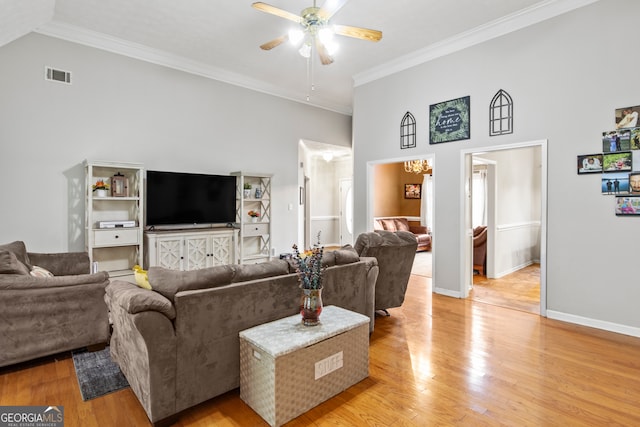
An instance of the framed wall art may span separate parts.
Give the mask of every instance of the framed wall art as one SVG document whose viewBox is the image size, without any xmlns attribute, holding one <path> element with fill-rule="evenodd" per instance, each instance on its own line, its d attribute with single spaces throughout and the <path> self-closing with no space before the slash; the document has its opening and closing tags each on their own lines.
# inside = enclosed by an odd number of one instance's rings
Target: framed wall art
<svg viewBox="0 0 640 427">
<path fill-rule="evenodd" d="M 640 215 L 640 196 L 616 196 L 615 210 L 615 214 L 619 216 L 634 215 Z"/>
<path fill-rule="evenodd" d="M 603 153 L 626 151 L 630 150 L 630 130 L 620 130 L 605 132 L 602 133 Z"/>
<path fill-rule="evenodd" d="M 404 187 L 404 198 L 407 199 L 420 199 L 421 197 L 421 184 L 405 184 Z"/>
<path fill-rule="evenodd" d="M 470 96 L 460 98 L 430 105 L 429 117 L 430 129 L 430 136 L 429 143 L 434 144 L 462 140 L 470 138 Z"/>
<path fill-rule="evenodd" d="M 577 156 L 577 174 L 597 173 L 601 173 L 603 169 L 602 167 L 603 157 L 604 156 L 600 153 L 596 154 L 582 155 Z"/>
<path fill-rule="evenodd" d="M 607 174 L 602 174 L 601 183 L 601 191 L 603 195 L 629 195 L 629 173 L 609 173 Z"/>
<path fill-rule="evenodd" d="M 615 115 L 616 129 L 627 128 L 634 128 L 640 126 L 640 123 L 638 119 L 640 112 L 640 106 L 634 106 L 630 107 L 619 108 L 615 110 Z"/>
<path fill-rule="evenodd" d="M 626 152 L 604 153 L 603 156 L 603 172 L 628 172 L 632 171 L 632 166 L 633 162 L 632 154 L 631 150 Z"/>
</svg>

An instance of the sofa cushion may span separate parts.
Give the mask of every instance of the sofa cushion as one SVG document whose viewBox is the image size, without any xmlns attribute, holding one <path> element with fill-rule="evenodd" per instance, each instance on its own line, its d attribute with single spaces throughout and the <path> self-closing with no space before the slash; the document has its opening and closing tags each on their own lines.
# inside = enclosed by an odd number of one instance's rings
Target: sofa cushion
<svg viewBox="0 0 640 427">
<path fill-rule="evenodd" d="M 148 271 L 148 279 L 152 288 L 170 300 L 174 301 L 175 294 L 181 291 L 211 288 L 230 284 L 235 274 L 235 268 L 229 264 L 196 270 L 188 271 L 182 271 L 172 270 L 161 267 L 150 267 Z"/>
<path fill-rule="evenodd" d="M 382 224 L 384 228 L 384 230 L 389 231 L 397 231 L 395 219 L 390 218 L 388 219 L 381 219 Z"/>
<path fill-rule="evenodd" d="M 14 252 L 7 250 L 0 250 L 0 273 L 4 274 L 8 274 L 29 275 L 30 269 L 22 262 L 18 258 Z"/>
<path fill-rule="evenodd" d="M 393 220 L 395 221 L 396 232 L 397 231 L 410 231 L 410 227 L 408 221 L 408 219 L 404 218 L 397 218 Z"/>
<path fill-rule="evenodd" d="M 235 283 L 253 280 L 256 280 L 268 277 L 283 275 L 289 274 L 289 263 L 285 260 L 275 260 L 256 264 L 240 265 L 234 266 L 235 273 L 230 283 Z"/>
<path fill-rule="evenodd" d="M 353 263 L 360 261 L 360 257 L 354 248 L 350 245 L 345 245 L 340 249 L 333 251 L 335 255 L 335 265 L 341 265 Z"/>
<path fill-rule="evenodd" d="M 170 301 L 158 293 L 149 291 L 136 286 L 131 283 L 117 280 L 111 282 L 106 289 L 107 293 L 112 300 L 120 305 L 129 313 L 134 314 L 150 310 L 162 313 L 170 319 L 175 319 L 176 315 L 175 309 Z"/>
<path fill-rule="evenodd" d="M 0 251 L 5 250 L 9 251 L 14 253 L 18 260 L 25 265 L 30 269 L 31 265 L 28 254 L 27 255 L 26 247 L 23 241 L 16 241 L 6 244 L 0 246 Z"/>
<path fill-rule="evenodd" d="M 55 275 L 48 270 L 42 267 L 41 267 L 34 265 L 30 271 L 30 275 L 36 277 L 52 277 Z"/>
</svg>

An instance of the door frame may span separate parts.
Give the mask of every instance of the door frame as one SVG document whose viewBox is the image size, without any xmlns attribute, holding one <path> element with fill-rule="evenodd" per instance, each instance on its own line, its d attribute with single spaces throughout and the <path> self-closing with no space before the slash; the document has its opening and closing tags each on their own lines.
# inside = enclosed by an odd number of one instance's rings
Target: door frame
<svg viewBox="0 0 640 427">
<path fill-rule="evenodd" d="M 546 317 L 547 305 L 547 215 L 547 200 L 548 196 L 547 187 L 547 139 L 543 139 L 525 142 L 460 150 L 460 171 L 461 175 L 460 204 L 461 208 L 459 220 L 460 238 L 460 246 L 463 254 L 460 258 L 460 264 L 459 268 L 460 274 L 460 298 L 468 298 L 473 279 L 472 262 L 472 252 L 469 247 L 472 236 L 471 227 L 468 223 L 470 217 L 471 207 L 470 197 L 472 173 L 471 160 L 474 154 L 485 152 L 510 150 L 519 148 L 539 146 L 541 150 L 541 223 L 540 234 L 541 238 L 540 245 L 540 315 Z"/>
</svg>

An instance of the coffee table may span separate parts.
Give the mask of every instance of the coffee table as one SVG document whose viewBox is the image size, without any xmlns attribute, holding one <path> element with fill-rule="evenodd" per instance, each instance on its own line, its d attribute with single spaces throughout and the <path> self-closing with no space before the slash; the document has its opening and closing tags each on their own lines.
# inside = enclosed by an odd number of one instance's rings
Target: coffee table
<svg viewBox="0 0 640 427">
<path fill-rule="evenodd" d="M 334 306 L 328 306 L 323 309 L 320 325 L 314 326 L 303 326 L 299 314 L 248 329 L 240 332 L 240 397 L 266 421 L 272 426 L 279 426 L 296 417 L 350 387 L 368 376 L 369 317 Z"/>
</svg>

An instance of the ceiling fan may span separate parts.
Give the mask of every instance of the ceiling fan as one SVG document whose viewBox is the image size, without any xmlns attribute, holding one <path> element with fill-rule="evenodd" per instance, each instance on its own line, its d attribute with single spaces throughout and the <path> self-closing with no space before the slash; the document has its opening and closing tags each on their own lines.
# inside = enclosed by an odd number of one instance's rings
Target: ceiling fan
<svg viewBox="0 0 640 427">
<path fill-rule="evenodd" d="M 317 7 L 314 0 L 313 6 L 306 8 L 298 15 L 270 5 L 263 2 L 255 2 L 251 6 L 258 10 L 284 18 L 299 24 L 299 28 L 261 45 L 260 49 L 269 50 L 287 41 L 291 42 L 296 45 L 301 45 L 299 52 L 304 58 L 309 58 L 313 49 L 315 48 L 324 66 L 333 63 L 332 55 L 338 47 L 333 38 L 333 34 L 377 42 L 382 38 L 382 32 L 375 30 L 343 25 L 331 24 L 330 19 L 343 7 L 347 0 L 327 0 L 321 8 Z"/>
</svg>

